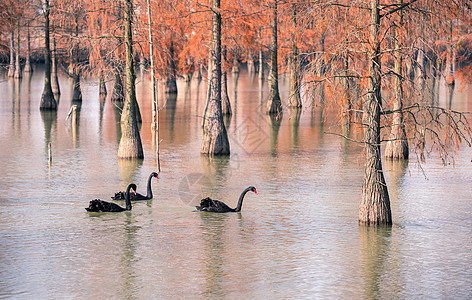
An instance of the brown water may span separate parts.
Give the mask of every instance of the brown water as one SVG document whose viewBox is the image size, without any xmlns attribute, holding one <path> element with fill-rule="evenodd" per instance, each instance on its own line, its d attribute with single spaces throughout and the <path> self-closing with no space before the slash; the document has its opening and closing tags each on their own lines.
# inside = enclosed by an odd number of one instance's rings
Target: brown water
<svg viewBox="0 0 472 300">
<path fill-rule="evenodd" d="M 138 191 L 145 193 L 147 177 L 156 167 L 150 124 L 148 78 L 138 76 L 138 97 L 144 121 L 141 130 L 145 155 L 144 161 L 118 161 L 117 150 L 120 133 L 118 112 L 109 99 L 102 105 L 98 99 L 98 86 L 95 79 L 82 81 L 83 102 L 80 108 L 79 126 L 75 129 L 65 120 L 71 104 L 70 81 L 60 77 L 62 94 L 57 113 L 41 113 L 39 109 L 44 73 L 38 68 L 31 78 L 23 78 L 20 82 L 4 79 L 0 83 L 0 181 L 2 188 L 0 195 L 0 298 L 58 299 L 65 298 L 99 299 L 108 298 L 220 298 L 241 299 L 302 298 L 335 299 L 431 299 L 435 298 L 472 299 L 472 151 L 467 146 L 459 150 L 454 165 L 443 166 L 437 157 L 432 157 L 420 168 L 414 159 L 408 164 L 385 164 L 395 224 L 390 228 L 367 228 L 358 225 L 357 217 L 363 173 L 361 147 L 324 132 L 337 131 L 331 118 L 321 126 L 319 113 L 306 109 L 298 116 L 285 110 L 282 120 L 269 120 L 264 113 L 267 82 L 261 92 L 258 81 L 243 74 L 236 81 L 230 77 L 229 86 L 234 116 L 227 122 L 232 152 L 231 157 L 210 159 L 200 156 L 201 130 L 200 126 L 207 85 L 193 80 L 189 86 L 180 81 L 178 99 L 160 100 L 162 105 L 160 127 L 162 170 L 159 181 L 153 181 L 154 200 L 135 203 L 132 211 L 121 213 L 87 213 L 84 209 L 93 198 L 106 199 L 132 182 L 138 183 Z M 241 213 L 215 214 L 194 212 L 194 207 L 204 195 L 223 200 L 234 207 L 241 191 L 249 185 L 257 186 L 258 194 L 248 193 Z M 453 107 L 467 111 L 472 103 L 472 86 L 454 92 Z M 48 141 L 52 144 L 53 164 L 48 164 Z M 447 103 L 444 91 L 440 88 L 440 104 Z M 282 81 L 282 93 L 286 99 L 286 82 Z"/>
</svg>

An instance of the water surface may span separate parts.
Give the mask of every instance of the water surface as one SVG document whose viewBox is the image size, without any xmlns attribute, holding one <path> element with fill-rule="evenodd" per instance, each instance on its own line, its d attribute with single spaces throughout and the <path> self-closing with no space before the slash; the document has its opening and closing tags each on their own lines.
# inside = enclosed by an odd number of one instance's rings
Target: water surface
<svg viewBox="0 0 472 300">
<path fill-rule="evenodd" d="M 232 153 L 230 157 L 210 159 L 199 155 L 201 139 L 201 113 L 205 105 L 206 83 L 194 80 L 189 84 L 180 81 L 178 98 L 160 97 L 161 114 L 160 127 L 162 170 L 159 181 L 153 181 L 154 200 L 134 203 L 132 211 L 121 213 L 87 213 L 84 209 L 93 198 L 109 200 L 114 192 L 125 189 L 128 183 L 136 182 L 140 192 L 145 193 L 147 177 L 156 167 L 150 116 L 149 82 L 146 76 L 138 75 L 138 98 L 143 118 L 141 130 L 145 159 L 141 161 L 117 160 L 117 152 L 120 134 L 119 110 L 108 98 L 104 103 L 99 101 L 97 79 L 91 78 L 82 81 L 83 102 L 79 108 L 79 124 L 75 129 L 66 119 L 71 103 L 71 84 L 68 78 L 60 77 L 62 93 L 57 112 L 39 112 L 44 72 L 38 67 L 30 79 L 0 81 L 0 163 L 2 192 L 0 196 L 0 298 L 7 298 L 199 298 L 268 299 L 274 298 L 395 299 L 472 298 L 472 205 L 471 201 L 472 151 L 467 146 L 458 150 L 454 165 L 444 166 L 436 155 L 420 167 L 414 158 L 409 163 L 388 163 L 384 164 L 391 199 L 394 224 L 391 228 L 369 228 L 358 225 L 357 218 L 363 173 L 362 147 L 325 132 L 335 131 L 335 113 L 326 115 L 326 123 L 321 124 L 319 110 L 305 109 L 299 114 L 285 110 L 282 119 L 269 119 L 264 113 L 267 82 L 262 85 L 245 73 L 229 80 L 230 98 L 234 114 L 227 122 Z M 257 186 L 258 195 L 248 193 L 241 213 L 221 214 L 197 213 L 193 208 L 204 195 L 223 200 L 234 207 L 241 191 L 249 185 Z M 453 104 L 456 109 L 470 110 L 472 90 L 468 86 L 454 93 Z M 52 164 L 48 164 L 48 142 L 52 145 Z M 446 93 L 440 88 L 440 103 L 446 103 Z M 286 100 L 286 82 L 281 80 L 282 94 Z M 111 95 L 112 82 L 107 86 Z"/>
</svg>

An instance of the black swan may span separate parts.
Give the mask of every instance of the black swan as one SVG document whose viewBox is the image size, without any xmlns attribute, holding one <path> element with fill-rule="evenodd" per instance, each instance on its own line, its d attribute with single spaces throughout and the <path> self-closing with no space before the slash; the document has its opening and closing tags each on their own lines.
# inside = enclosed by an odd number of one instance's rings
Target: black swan
<svg viewBox="0 0 472 300">
<path fill-rule="evenodd" d="M 197 211 L 215 212 L 220 213 L 233 212 L 237 212 L 241 211 L 243 200 L 247 192 L 252 191 L 256 194 L 257 194 L 256 188 L 252 186 L 251 186 L 247 188 L 241 193 L 241 194 L 239 198 L 238 204 L 236 208 L 231 208 L 224 203 L 220 201 L 216 200 L 214 200 L 208 197 L 201 200 L 200 206 L 196 206 Z"/>
<path fill-rule="evenodd" d="M 130 197 L 130 192 L 131 188 L 136 194 L 136 185 L 134 184 L 130 184 L 127 188 L 125 200 L 126 200 L 126 208 L 124 208 L 114 203 L 109 202 L 98 199 L 93 199 L 95 200 L 90 201 L 89 206 L 88 208 L 84 208 L 89 212 L 121 212 L 126 210 L 130 210 L 132 209 Z"/>
<path fill-rule="evenodd" d="M 149 177 L 148 179 L 147 186 L 147 195 L 145 196 L 139 193 L 133 194 L 131 194 L 131 199 L 132 201 L 143 200 L 148 200 L 153 198 L 153 195 L 151 187 L 151 181 L 153 177 L 157 178 L 158 180 L 158 174 L 156 172 L 152 172 Z M 125 192 L 120 191 L 120 192 L 115 193 L 115 196 L 111 197 L 114 200 L 124 200 L 125 198 Z"/>
</svg>

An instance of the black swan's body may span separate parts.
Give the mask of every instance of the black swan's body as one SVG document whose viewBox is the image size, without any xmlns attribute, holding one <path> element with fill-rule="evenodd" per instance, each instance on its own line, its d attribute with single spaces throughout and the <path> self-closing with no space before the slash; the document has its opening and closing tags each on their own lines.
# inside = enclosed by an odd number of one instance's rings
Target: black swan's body
<svg viewBox="0 0 472 300">
<path fill-rule="evenodd" d="M 153 195 L 151 185 L 152 178 L 154 177 L 158 179 L 158 175 L 156 172 L 152 172 L 149 177 L 148 179 L 147 186 L 147 195 L 145 196 L 139 193 L 133 194 L 131 194 L 130 198 L 132 201 L 143 200 L 148 200 L 153 198 Z M 126 196 L 125 197 L 125 192 L 120 191 L 120 192 L 115 193 L 115 196 L 111 197 L 114 200 L 124 200 Z"/>
<path fill-rule="evenodd" d="M 252 186 L 251 186 L 247 188 L 241 193 L 241 194 L 239 198 L 238 204 L 236 208 L 231 208 L 224 203 L 218 200 L 214 200 L 208 197 L 201 200 L 200 206 L 196 206 L 197 211 L 215 212 L 220 213 L 233 212 L 237 212 L 241 211 L 243 200 L 247 192 L 251 191 L 257 194 L 256 188 Z"/>
<path fill-rule="evenodd" d="M 98 199 L 95 199 L 91 201 L 90 200 L 89 207 L 85 208 L 88 212 L 120 212 L 132 209 L 130 197 L 130 192 L 131 188 L 135 193 L 136 189 L 136 185 L 134 184 L 130 184 L 127 188 L 125 199 L 126 201 L 126 208 L 124 208 L 114 203 L 109 202 Z"/>
</svg>

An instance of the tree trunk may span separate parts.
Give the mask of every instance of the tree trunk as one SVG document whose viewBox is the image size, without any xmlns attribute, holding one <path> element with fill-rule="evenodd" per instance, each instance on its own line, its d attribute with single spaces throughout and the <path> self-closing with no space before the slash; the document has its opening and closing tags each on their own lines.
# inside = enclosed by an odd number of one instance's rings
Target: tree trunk
<svg viewBox="0 0 472 300">
<path fill-rule="evenodd" d="M 52 79 L 51 84 L 52 90 L 55 95 L 59 95 L 61 94 L 60 89 L 58 78 L 57 65 L 57 57 L 56 42 L 55 37 L 53 37 L 52 46 L 52 50 L 51 54 L 52 56 L 52 60 L 51 81 Z"/>
<path fill-rule="evenodd" d="M 352 116 L 351 109 L 352 107 L 351 98 L 350 84 L 349 73 L 348 68 L 349 70 L 349 54 L 347 50 L 343 56 L 343 68 L 344 72 L 343 73 L 344 77 L 342 77 L 341 82 L 342 87 L 344 96 L 343 97 L 343 103 L 344 111 L 343 115 L 344 119 L 343 126 L 345 129 L 349 129 L 350 127 Z"/>
<path fill-rule="evenodd" d="M 174 47 L 172 41 L 169 50 L 170 59 L 169 62 L 169 74 L 166 81 L 165 88 L 165 93 L 170 94 L 177 94 L 176 74 L 174 58 Z"/>
<path fill-rule="evenodd" d="M 152 106 L 152 121 L 151 128 L 155 133 L 156 157 L 157 167 L 159 173 L 161 171 L 160 166 L 159 135 L 159 114 L 157 93 L 156 88 L 156 84 L 154 60 L 153 44 L 152 25 L 152 21 L 150 0 L 146 0 L 147 5 L 148 23 L 148 33 L 150 54 L 151 84 Z"/>
<path fill-rule="evenodd" d="M 289 62 L 290 66 L 290 90 L 288 102 L 288 107 L 294 107 L 301 108 L 302 104 L 300 94 L 299 66 L 298 63 L 298 51 L 296 35 L 297 26 L 296 11 L 296 5 L 292 3 L 292 51 Z"/>
<path fill-rule="evenodd" d="M 232 73 L 235 74 L 239 74 L 240 72 L 239 62 L 238 60 L 236 51 L 234 51 L 233 56 L 233 62 Z"/>
<path fill-rule="evenodd" d="M 273 24 L 272 29 L 273 37 L 271 53 L 271 66 L 270 89 L 269 96 L 267 106 L 267 114 L 278 114 L 282 112 L 282 108 L 278 85 L 278 61 L 277 46 L 278 48 L 277 39 L 277 0 L 274 0 L 273 9 Z"/>
<path fill-rule="evenodd" d="M 365 153 L 366 158 L 365 173 L 362 191 L 362 198 L 359 209 L 359 222 L 368 225 L 391 225 L 392 221 L 389 197 L 385 180 L 382 169 L 380 146 L 380 109 L 382 104 L 381 93 L 380 43 L 379 34 L 380 17 L 379 10 L 379 0 L 371 0 L 371 15 L 370 34 L 371 48 L 369 54 L 369 70 L 370 74 L 369 87 L 369 91 L 364 104 L 364 123 L 367 126 L 364 131 Z"/>
<path fill-rule="evenodd" d="M 253 55 L 252 51 L 248 51 L 248 60 L 247 62 L 248 74 L 252 77 L 255 71 L 254 59 L 254 55 Z"/>
<path fill-rule="evenodd" d="M 29 73 L 33 72 L 33 70 L 31 62 L 31 51 L 30 38 L 29 23 L 27 26 L 27 47 L 26 60 L 24 70 L 24 72 Z"/>
<path fill-rule="evenodd" d="M 316 71 L 315 76 L 315 77 L 319 78 L 323 78 L 325 75 L 326 68 L 325 61 L 325 42 L 326 34 L 324 31 L 321 35 L 320 40 L 320 55 L 318 55 L 318 59 L 317 59 L 315 71 Z M 320 102 L 320 106 L 324 106 L 325 90 L 325 83 L 323 82 L 319 82 L 318 85 Z M 315 94 L 313 98 L 315 98 Z"/>
<path fill-rule="evenodd" d="M 14 78 L 18 78 L 17 79 L 22 77 L 20 59 L 20 22 L 18 18 L 17 23 L 17 42 L 15 68 Z"/>
<path fill-rule="evenodd" d="M 451 20 L 450 27 L 450 38 L 448 42 L 449 44 L 447 53 L 446 64 L 446 83 L 450 86 L 456 85 L 455 84 L 455 46 L 452 40 L 453 32 L 453 24 Z"/>
<path fill-rule="evenodd" d="M 261 44 L 259 51 L 259 63 L 258 65 L 259 79 L 263 79 L 264 77 L 264 67 L 263 52 L 263 48 Z M 259 37 L 260 39 L 262 38 L 260 37 Z M 262 30 L 261 28 L 260 30 Z M 262 43 L 262 40 L 261 41 Z"/>
<path fill-rule="evenodd" d="M 14 77 L 15 71 L 15 57 L 14 50 L 14 32 L 12 29 L 11 33 L 10 44 L 10 61 L 9 66 L 8 77 Z"/>
<path fill-rule="evenodd" d="M 226 45 L 223 49 L 222 56 L 222 62 L 223 60 L 222 66 L 223 70 L 222 71 L 222 84 L 221 97 L 222 111 L 223 115 L 231 115 L 232 113 L 230 101 L 228 96 L 227 85 L 227 69 L 226 71 L 227 64 L 226 49 Z"/>
<path fill-rule="evenodd" d="M 49 15 L 50 11 L 49 4 L 49 0 L 45 0 L 44 3 L 45 33 L 45 83 L 44 88 L 41 99 L 40 106 L 40 110 L 57 110 L 57 103 L 54 97 L 51 86 L 51 64 L 50 41 L 50 37 L 49 32 L 50 28 L 49 23 Z"/>
<path fill-rule="evenodd" d="M 106 98 L 107 94 L 107 90 L 104 73 L 102 69 L 100 72 L 99 79 L 99 96 L 102 98 Z"/>
<path fill-rule="evenodd" d="M 124 101 L 125 96 L 124 95 L 123 83 L 123 79 L 121 75 L 122 73 L 122 66 L 120 65 L 116 65 L 115 68 L 115 80 L 112 94 L 111 101 L 120 103 Z"/>
<path fill-rule="evenodd" d="M 201 150 L 201 154 L 214 155 L 230 155 L 230 148 L 227 134 L 223 119 L 221 104 L 221 23 L 220 0 L 212 0 L 212 7 L 213 18 L 212 23 L 212 39 L 210 55 L 211 77 L 209 95 L 207 106 L 207 114 L 203 117 L 205 118 L 203 130 L 203 136 Z"/>
<path fill-rule="evenodd" d="M 136 110 L 137 108 L 136 103 L 135 80 L 133 48 L 132 31 L 132 21 L 133 5 L 132 0 L 125 0 L 125 6 L 124 10 L 125 14 L 125 31 L 126 77 L 126 98 L 121 118 L 121 133 L 122 131 L 118 152 L 118 157 L 130 159 L 137 158 L 144 158 L 143 150 L 138 126 Z"/>
<path fill-rule="evenodd" d="M 78 20 L 78 16 L 76 16 L 75 27 L 75 34 L 76 40 L 74 48 L 74 58 L 73 56 L 74 65 L 72 77 L 73 86 L 73 90 L 72 101 L 76 102 L 80 102 L 82 101 L 82 97 L 80 81 L 80 77 L 81 71 L 79 65 L 79 43 L 78 39 L 79 35 Z"/>
<path fill-rule="evenodd" d="M 393 108 L 395 112 L 393 116 L 392 128 L 389 139 L 386 145 L 384 154 L 385 158 L 394 159 L 408 159 L 409 155 L 409 149 L 404 126 L 402 109 L 403 105 L 403 95 L 402 80 L 403 72 L 402 67 L 403 63 L 403 59 L 401 51 L 402 46 L 402 42 L 398 33 L 398 28 L 394 25 L 392 28 L 392 32 L 394 39 L 394 45 L 395 49 L 394 56 L 394 101 Z M 399 17 L 399 23 L 401 27 L 403 24 L 402 11 L 398 11 Z M 400 7 L 403 3 L 403 0 L 397 0 L 397 3 Z"/>
</svg>

